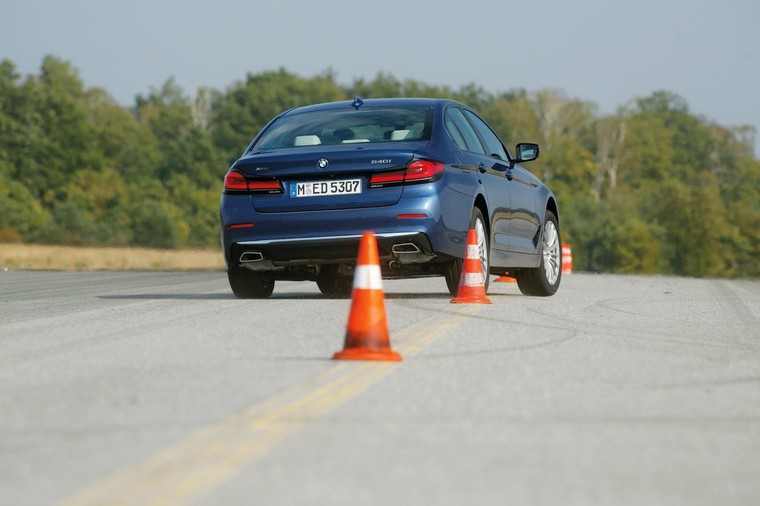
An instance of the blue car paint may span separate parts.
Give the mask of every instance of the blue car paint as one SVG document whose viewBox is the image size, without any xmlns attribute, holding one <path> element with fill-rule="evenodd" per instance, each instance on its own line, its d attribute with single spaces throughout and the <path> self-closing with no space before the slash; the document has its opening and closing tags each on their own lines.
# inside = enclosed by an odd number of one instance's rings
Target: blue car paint
<svg viewBox="0 0 760 506">
<path fill-rule="evenodd" d="M 534 176 L 518 165 L 509 170 L 510 179 L 506 178 L 504 167 L 507 163 L 460 150 L 445 132 L 443 118 L 446 107 L 456 107 L 471 110 L 462 104 L 448 100 L 408 99 L 365 100 L 365 106 L 409 105 L 433 108 L 433 134 L 432 140 L 368 145 L 342 145 L 255 152 L 256 141 L 277 118 L 273 119 L 253 140 L 244 154 L 231 168 L 250 176 L 263 175 L 281 178 L 286 186 L 284 194 L 268 195 L 223 194 L 220 202 L 221 238 L 228 266 L 236 262 L 232 255 L 233 245 L 303 241 L 304 246 L 315 245 L 314 257 L 303 262 L 318 263 L 320 241 L 332 238 L 352 238 L 357 242 L 363 232 L 372 231 L 381 237 L 397 238 L 425 236 L 433 253 L 441 258 L 462 258 L 473 206 L 481 206 L 490 230 L 492 271 L 508 267 L 537 267 L 540 260 L 539 234 L 547 206 L 556 208 L 553 194 Z M 393 163 L 369 167 L 362 177 L 361 195 L 311 197 L 311 204 L 296 210 L 286 211 L 294 199 L 289 196 L 287 185 L 325 176 L 315 163 L 321 157 L 331 160 L 327 172 L 339 178 L 344 175 L 357 176 L 355 163 L 342 164 L 343 160 L 363 158 L 367 161 L 392 159 Z M 377 169 L 403 165 L 412 159 L 428 159 L 444 162 L 446 167 L 441 179 L 435 182 L 375 189 L 367 188 L 368 174 Z M 279 116 L 324 108 L 346 108 L 350 101 L 297 108 Z M 400 218 L 396 216 L 425 214 L 426 218 Z M 244 228 L 229 228 L 239 224 L 253 224 Z M 293 167 L 297 168 L 298 174 L 293 177 Z"/>
</svg>

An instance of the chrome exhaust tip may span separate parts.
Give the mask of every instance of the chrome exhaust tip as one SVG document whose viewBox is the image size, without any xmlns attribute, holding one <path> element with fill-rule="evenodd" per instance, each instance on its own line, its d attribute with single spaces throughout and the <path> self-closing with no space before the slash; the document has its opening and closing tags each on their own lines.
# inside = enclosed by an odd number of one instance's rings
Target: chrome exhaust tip
<svg viewBox="0 0 760 506">
<path fill-rule="evenodd" d="M 420 253 L 421 249 L 417 245 L 413 243 L 404 243 L 400 244 L 392 245 L 392 252 L 395 254 L 401 254 Z"/>
<path fill-rule="evenodd" d="M 262 261 L 264 257 L 261 252 L 244 252 L 240 257 L 239 261 L 242 263 L 248 263 Z"/>
</svg>

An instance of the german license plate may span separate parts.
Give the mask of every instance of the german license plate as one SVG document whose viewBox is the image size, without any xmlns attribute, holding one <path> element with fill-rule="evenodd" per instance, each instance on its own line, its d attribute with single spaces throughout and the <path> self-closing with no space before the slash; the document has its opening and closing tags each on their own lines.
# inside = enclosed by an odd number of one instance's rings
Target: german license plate
<svg viewBox="0 0 760 506">
<path fill-rule="evenodd" d="M 295 198 L 337 195 L 361 194 L 361 179 L 351 179 L 349 180 L 323 181 L 313 182 L 298 182 L 290 184 L 290 196 Z"/>
</svg>

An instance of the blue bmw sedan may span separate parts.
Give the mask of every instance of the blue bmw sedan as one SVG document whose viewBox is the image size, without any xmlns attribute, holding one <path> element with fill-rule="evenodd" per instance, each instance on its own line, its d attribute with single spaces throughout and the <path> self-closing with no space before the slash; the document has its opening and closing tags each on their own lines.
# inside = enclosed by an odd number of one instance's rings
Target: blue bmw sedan
<svg viewBox="0 0 760 506">
<path fill-rule="evenodd" d="M 260 131 L 225 176 L 220 206 L 221 237 L 231 289 L 238 298 L 269 298 L 277 280 L 314 280 L 323 294 L 334 297 L 350 296 L 359 242 L 363 233 L 370 230 L 376 235 L 383 278 L 442 276 L 452 296 L 458 290 L 469 228 L 476 231 L 483 274 L 487 284 L 488 274 L 511 274 L 525 295 L 548 296 L 557 292 L 561 277 L 561 246 L 558 208 L 554 194 L 521 164 L 538 158 L 539 145 L 520 142 L 512 153 L 477 113 L 463 104 L 446 99 L 356 99 L 349 101 L 321 104 L 291 109 L 275 117 Z"/>
</svg>

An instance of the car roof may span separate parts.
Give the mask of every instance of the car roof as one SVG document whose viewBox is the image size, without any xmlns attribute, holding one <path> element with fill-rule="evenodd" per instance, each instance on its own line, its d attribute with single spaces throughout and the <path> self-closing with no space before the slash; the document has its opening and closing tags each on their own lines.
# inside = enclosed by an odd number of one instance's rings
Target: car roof
<svg viewBox="0 0 760 506">
<path fill-rule="evenodd" d="M 359 107 L 424 107 L 435 108 L 444 104 L 451 104 L 464 105 L 449 99 L 419 98 L 380 98 L 378 99 L 362 99 L 362 105 Z M 283 113 L 283 115 L 297 114 L 314 111 L 349 108 L 354 107 L 354 100 L 342 101 L 316 104 L 294 108 Z"/>
</svg>

